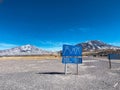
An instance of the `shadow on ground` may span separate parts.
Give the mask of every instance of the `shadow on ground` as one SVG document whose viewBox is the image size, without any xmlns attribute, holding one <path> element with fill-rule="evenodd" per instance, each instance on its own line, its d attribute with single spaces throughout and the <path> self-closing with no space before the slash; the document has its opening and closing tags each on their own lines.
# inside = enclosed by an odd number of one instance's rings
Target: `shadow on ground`
<svg viewBox="0 0 120 90">
<path fill-rule="evenodd" d="M 57 75 L 55 74 L 59 75 L 66 74 L 63 72 L 40 72 L 36 74 L 44 74 L 53 75 Z"/>
</svg>

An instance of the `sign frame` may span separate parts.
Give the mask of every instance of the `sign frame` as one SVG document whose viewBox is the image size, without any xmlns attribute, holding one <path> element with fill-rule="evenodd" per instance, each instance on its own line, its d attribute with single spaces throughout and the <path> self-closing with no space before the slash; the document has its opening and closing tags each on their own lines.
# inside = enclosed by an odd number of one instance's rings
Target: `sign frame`
<svg viewBox="0 0 120 90">
<path fill-rule="evenodd" d="M 82 46 L 70 45 L 63 44 L 65 45 L 63 45 L 62 58 L 62 63 L 65 64 L 64 70 L 66 75 L 67 73 L 67 64 L 76 64 L 77 66 L 76 65 L 77 76 L 78 74 L 78 64 L 81 64 L 82 62 Z"/>
</svg>

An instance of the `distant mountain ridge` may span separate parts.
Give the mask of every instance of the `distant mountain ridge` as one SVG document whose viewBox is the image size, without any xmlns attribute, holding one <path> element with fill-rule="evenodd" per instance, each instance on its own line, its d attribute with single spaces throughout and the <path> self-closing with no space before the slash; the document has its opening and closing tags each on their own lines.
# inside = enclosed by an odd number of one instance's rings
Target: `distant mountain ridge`
<svg viewBox="0 0 120 90">
<path fill-rule="evenodd" d="M 18 47 L 13 48 L 4 50 L 0 50 L 0 56 L 10 56 L 23 55 L 42 55 L 53 54 L 53 52 L 48 51 L 41 49 L 29 44 L 28 44 L 26 45 L 25 45 Z"/>
<path fill-rule="evenodd" d="M 56 52 L 58 51 L 54 52 L 45 50 L 29 44 L 28 44 L 26 45 L 25 45 L 9 49 L 4 50 L 0 50 L 0 56 L 16 56 L 31 55 L 57 55 L 61 53 L 63 51 L 60 51 Z M 109 44 L 107 44 L 101 41 L 97 40 L 90 40 L 92 41 L 88 41 L 83 43 L 75 44 L 78 46 L 82 46 L 83 50 L 84 51 L 88 51 L 86 52 L 93 51 L 106 50 L 110 49 L 115 50 L 120 50 L 120 47 L 111 45 Z"/>
<path fill-rule="evenodd" d="M 109 44 L 107 44 L 101 41 L 97 40 L 93 40 L 89 41 L 82 43 L 77 44 L 77 46 L 81 46 L 81 44 L 84 51 L 89 51 L 102 50 L 112 49 L 115 50 L 120 49 L 120 47 L 111 45 Z"/>
</svg>

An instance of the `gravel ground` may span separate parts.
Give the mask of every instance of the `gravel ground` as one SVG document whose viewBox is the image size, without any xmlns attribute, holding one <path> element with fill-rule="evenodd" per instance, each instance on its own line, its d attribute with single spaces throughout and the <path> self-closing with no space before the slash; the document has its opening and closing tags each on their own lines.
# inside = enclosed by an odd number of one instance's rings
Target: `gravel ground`
<svg viewBox="0 0 120 90">
<path fill-rule="evenodd" d="M 101 60 L 103 59 L 97 60 L 88 58 L 84 58 L 83 60 L 83 64 L 80 64 L 79 67 L 79 75 L 75 75 L 76 71 L 76 65 L 68 65 L 68 74 L 66 75 L 64 75 L 64 65 L 60 63 L 62 62 L 59 60 L 0 60 L 0 90 L 120 90 L 120 61 L 112 61 L 112 67 L 111 71 L 108 67 L 108 60 Z"/>
</svg>

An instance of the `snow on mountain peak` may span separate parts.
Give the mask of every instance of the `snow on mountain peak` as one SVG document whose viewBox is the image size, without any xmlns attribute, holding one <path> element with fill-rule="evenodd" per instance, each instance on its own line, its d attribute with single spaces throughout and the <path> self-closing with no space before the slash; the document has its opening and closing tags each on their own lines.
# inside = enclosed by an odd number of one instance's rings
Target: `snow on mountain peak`
<svg viewBox="0 0 120 90">
<path fill-rule="evenodd" d="M 107 49 L 120 49 L 120 47 L 110 45 L 103 42 L 99 40 L 91 40 L 93 41 L 88 41 L 84 43 L 76 44 L 79 45 L 77 46 L 82 45 L 83 49 L 83 50 L 88 51 L 100 50 Z"/>
<path fill-rule="evenodd" d="M 33 46 L 29 44 L 26 45 L 20 47 L 22 48 L 20 49 L 25 50 L 31 50 Z"/>
<path fill-rule="evenodd" d="M 48 54 L 52 54 L 52 52 L 44 50 L 29 44 L 28 44 L 26 45 L 25 45 L 18 47 L 13 48 L 5 50 L 0 50 L 0 56 L 10 56 L 13 55 L 11 56 L 20 55 L 41 55 Z"/>
</svg>

